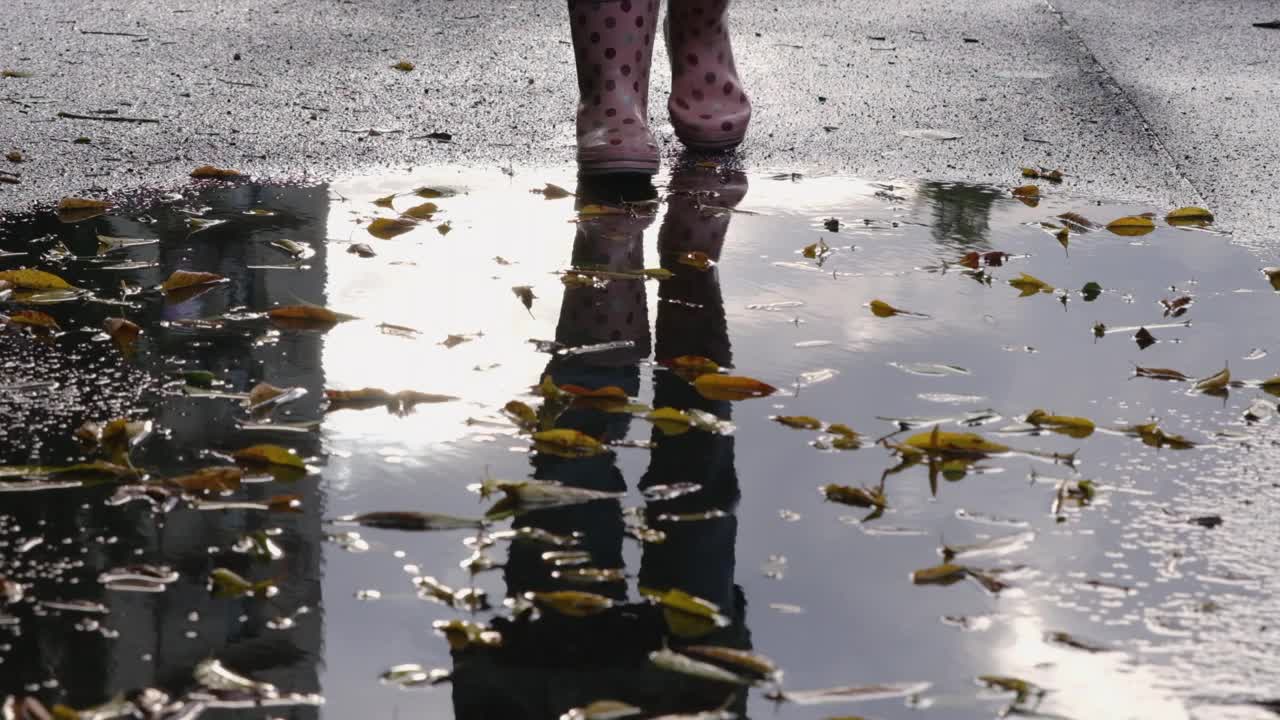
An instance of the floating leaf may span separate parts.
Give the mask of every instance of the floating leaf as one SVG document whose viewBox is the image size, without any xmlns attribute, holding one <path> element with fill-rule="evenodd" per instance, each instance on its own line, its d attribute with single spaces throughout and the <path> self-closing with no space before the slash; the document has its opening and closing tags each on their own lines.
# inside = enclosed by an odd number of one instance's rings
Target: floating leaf
<svg viewBox="0 0 1280 720">
<path fill-rule="evenodd" d="M 48 314 L 39 311 L 31 310 L 21 310 L 13 313 L 9 316 L 9 323 L 27 327 L 49 331 L 56 331 L 61 329 L 56 320 Z"/>
<path fill-rule="evenodd" d="M 771 416 L 771 420 L 795 429 L 816 430 L 821 429 L 823 425 L 821 421 L 815 418 L 807 416 Z"/>
<path fill-rule="evenodd" d="M 213 273 L 178 270 L 173 272 L 171 276 L 160 285 L 160 289 L 167 293 L 171 293 L 180 290 L 226 282 L 227 278 Z"/>
<path fill-rule="evenodd" d="M 603 204 L 586 204 L 577 209 L 578 215 L 582 217 L 625 215 L 629 214 L 627 209 L 622 207 L 602 205 Z"/>
<path fill-rule="evenodd" d="M 1061 182 L 1064 176 L 1063 172 L 1060 170 L 1041 167 L 1036 168 L 1022 167 L 1021 172 L 1023 177 L 1035 179 L 1044 179 L 1053 182 Z"/>
<path fill-rule="evenodd" d="M 689 266 L 701 271 L 705 272 L 716 264 L 705 252 L 699 251 L 690 251 L 679 254 L 676 258 L 676 261 L 681 264 Z"/>
<path fill-rule="evenodd" d="M 794 691 L 774 691 L 765 696 L 774 701 L 788 701 L 803 705 L 839 702 L 855 702 L 914 696 L 928 690 L 931 684 L 926 682 L 896 683 L 840 687 L 816 690 Z"/>
<path fill-rule="evenodd" d="M 663 591 L 640 587 L 640 594 L 662 606 L 668 627 L 677 636 L 689 638 L 703 637 L 717 629 L 728 626 L 731 621 L 722 614 L 716 604 L 676 588 Z"/>
<path fill-rule="evenodd" d="M 541 607 L 549 608 L 560 614 L 572 617 L 584 617 L 601 613 L 613 607 L 614 603 L 610 598 L 593 593 L 569 590 L 550 592 L 527 592 L 524 597 Z"/>
<path fill-rule="evenodd" d="M 703 374 L 694 380 L 694 388 L 704 397 L 711 400 L 732 401 L 763 397 L 776 393 L 776 388 L 753 378 L 719 374 Z"/>
<path fill-rule="evenodd" d="M 546 200 L 554 200 L 574 196 L 574 194 L 557 185 L 548 183 L 542 188 L 533 190 L 532 193 L 541 194 Z"/>
<path fill-rule="evenodd" d="M 1015 197 L 1024 198 L 1038 198 L 1040 195 L 1040 188 L 1035 185 L 1022 185 L 1011 190 L 1011 194 Z"/>
<path fill-rule="evenodd" d="M 835 484 L 828 484 L 819 487 L 820 491 L 827 500 L 856 507 L 885 509 L 888 503 L 882 490 Z"/>
<path fill-rule="evenodd" d="M 85 198 L 71 197 L 65 197 L 57 204 L 57 210 L 61 211 L 70 210 L 104 210 L 112 206 L 111 202 L 102 200 Z"/>
<path fill-rule="evenodd" d="M 418 220 L 428 220 L 432 219 L 433 215 L 439 211 L 439 207 L 434 203 L 430 202 L 426 202 L 415 206 L 406 210 L 400 214 L 404 217 L 409 217 Z"/>
<path fill-rule="evenodd" d="M 393 209 L 393 203 L 397 195 L 394 194 L 378 198 L 372 201 L 375 206 Z"/>
<path fill-rule="evenodd" d="M 1192 378 L 1174 369 L 1162 368 L 1150 368 L 1135 366 L 1135 374 L 1140 377 L 1146 377 L 1163 380 L 1184 381 L 1190 381 Z"/>
<path fill-rule="evenodd" d="M 777 681 L 781 675 L 781 670 L 772 660 L 762 655 L 748 651 L 727 647 L 707 645 L 693 645 L 682 648 L 685 653 L 700 656 L 714 661 L 722 665 L 732 666 L 736 670 L 745 671 L 761 680 Z"/>
<path fill-rule="evenodd" d="M 221 168 L 210 165 L 203 165 L 194 169 L 190 174 L 191 178 L 208 179 L 238 179 L 244 177 L 242 173 L 236 170 Z"/>
<path fill-rule="evenodd" d="M 416 222 L 408 219 L 379 217 L 371 221 L 366 229 L 372 236 L 385 240 L 389 240 L 399 235 L 409 232 L 417 226 Z"/>
<path fill-rule="evenodd" d="M 739 685 L 750 685 L 751 681 L 747 678 L 736 674 L 712 664 L 696 660 L 680 653 L 665 648 L 650 653 L 649 657 L 651 662 L 657 667 L 661 669 L 707 680 Z"/>
<path fill-rule="evenodd" d="M 942 432 L 936 425 L 931 432 L 920 433 L 909 438 L 905 443 L 906 447 L 930 452 L 968 454 L 1001 454 L 1009 451 L 1009 447 L 987 440 L 980 435 L 974 433 Z"/>
<path fill-rule="evenodd" d="M 559 386 L 562 391 L 579 398 L 598 399 L 620 400 L 624 401 L 629 399 L 627 392 L 618 386 L 606 386 L 592 389 L 570 384 Z"/>
<path fill-rule="evenodd" d="M 1096 282 L 1088 282 L 1083 287 L 1081 291 L 1082 298 L 1086 302 L 1091 302 L 1095 300 L 1099 297 L 1103 290 L 1100 284 Z"/>
<path fill-rule="evenodd" d="M 1168 447 L 1172 449 L 1189 449 L 1195 447 L 1195 443 L 1180 435 L 1169 433 L 1158 427 L 1157 423 L 1153 422 L 1125 428 L 1125 432 L 1131 433 L 1137 436 L 1147 445 L 1158 448 Z"/>
<path fill-rule="evenodd" d="M 305 463 L 294 451 L 277 445 L 267 444 L 259 444 L 234 452 L 231 457 L 244 464 L 251 465 L 273 465 L 301 469 L 305 470 Z"/>
<path fill-rule="evenodd" d="M 1095 424 L 1087 418 L 1079 417 L 1054 415 L 1039 409 L 1035 409 L 1026 418 L 1026 422 L 1034 425 L 1047 427 L 1066 435 L 1078 439 L 1091 436 L 1095 429 Z"/>
<path fill-rule="evenodd" d="M 116 344 L 123 352 L 128 353 L 142 332 L 140 326 L 124 318 L 107 318 L 104 322 L 104 329 Z"/>
<path fill-rule="evenodd" d="M 1029 531 L 1012 535 L 1005 536 L 967 545 L 946 545 L 941 548 L 941 553 L 946 563 L 950 563 L 954 559 L 958 557 L 967 557 L 996 554 L 1000 555 L 1018 551 L 1023 549 L 1035 539 L 1035 533 Z"/>
<path fill-rule="evenodd" d="M 515 482 L 496 480 L 473 485 L 468 488 L 477 491 L 485 498 L 500 490 L 506 496 L 491 508 L 486 515 L 491 518 L 503 517 L 512 514 L 520 514 L 530 510 L 565 506 L 602 500 L 616 500 L 624 495 L 619 492 L 607 492 L 569 486 L 553 481 L 528 480 Z"/>
<path fill-rule="evenodd" d="M 198 685 L 211 690 L 245 694 L 262 699 L 278 697 L 279 693 L 275 686 L 268 683 L 255 681 L 232 671 L 216 659 L 207 659 L 198 663 L 193 672 L 193 678 Z"/>
<path fill-rule="evenodd" d="M 1049 631 L 1044 634 L 1044 641 L 1051 644 L 1062 645 L 1071 648 L 1091 653 L 1109 652 L 1112 649 L 1095 642 L 1079 638 L 1069 633 L 1061 631 Z"/>
<path fill-rule="evenodd" d="M 338 313 L 323 307 L 311 305 L 292 305 L 273 308 L 266 313 L 270 319 L 278 325 L 292 329 L 317 329 L 331 327 L 338 323 L 354 319 L 354 316 Z"/>
<path fill-rule="evenodd" d="M 59 276 L 36 269 L 21 268 L 14 270 L 0 271 L 0 281 L 8 283 L 18 290 L 63 290 L 75 288 Z"/>
<path fill-rule="evenodd" d="M 1182 296 L 1171 300 L 1162 298 L 1160 302 L 1164 309 L 1164 317 L 1180 317 L 1186 313 L 1188 307 L 1194 302 L 1194 298 L 1187 296 Z"/>
<path fill-rule="evenodd" d="M 216 596 L 222 598 L 244 597 L 249 596 L 270 597 L 277 593 L 277 589 L 273 580 L 267 580 L 256 582 L 252 582 L 244 578 L 230 569 L 219 567 L 210 572 L 210 581 Z"/>
<path fill-rule="evenodd" d="M 1145 235 L 1155 230 L 1154 221 L 1149 217 L 1140 215 L 1138 216 L 1127 216 L 1119 218 L 1107 224 L 1105 228 L 1114 234 L 1129 237 Z"/>
<path fill-rule="evenodd" d="M 396 685 L 402 688 L 413 688 L 437 685 L 449 679 L 451 674 L 448 670 L 441 668 L 435 668 L 428 670 L 418 664 L 403 664 L 391 667 L 380 675 L 380 681 L 385 684 Z"/>
<path fill-rule="evenodd" d="M 1009 284 L 1020 291 L 1022 297 L 1030 296 L 1039 293 L 1051 293 L 1056 289 L 1042 280 L 1026 273 L 1020 273 L 1019 277 L 1008 281 Z"/>
<path fill-rule="evenodd" d="M 203 469 L 190 474 L 181 476 L 167 480 L 167 484 L 189 492 L 212 494 L 220 494 L 232 492 L 237 490 L 241 487 L 242 473 L 238 467 L 213 467 Z"/>
<path fill-rule="evenodd" d="M 1220 392 L 1224 390 L 1229 386 L 1231 379 L 1229 368 L 1224 369 L 1210 376 L 1197 380 L 1194 387 L 1195 390 L 1208 393 Z"/>
<path fill-rule="evenodd" d="M 339 517 L 336 522 L 343 524 L 354 524 L 372 528 L 411 531 L 427 531 L 477 529 L 482 529 L 484 524 L 482 520 L 465 518 L 436 513 L 401 511 L 384 511 Z"/>
<path fill-rule="evenodd" d="M 573 708 L 561 715 L 559 720 L 616 720 L 644 713 L 642 709 L 619 701 L 611 700 L 597 700 L 583 707 Z"/>
<path fill-rule="evenodd" d="M 1214 215 L 1208 210 L 1201 207 L 1189 206 L 1176 209 L 1168 213 L 1165 218 L 1167 223 L 1171 225 L 1204 225 L 1214 222 Z"/>
<path fill-rule="evenodd" d="M 644 417 L 665 434 L 670 435 L 677 435 L 688 431 L 694 423 L 694 419 L 689 414 L 675 408 L 667 407 L 661 407 L 650 412 Z"/>
<path fill-rule="evenodd" d="M 391 65 L 391 68 L 403 72 L 410 72 L 414 70 L 416 66 L 413 62 L 406 60 L 401 60 Z"/>
<path fill-rule="evenodd" d="M 464 650 L 473 645 L 485 647 L 498 647 L 502 645 L 502 635 L 497 632 L 472 622 L 454 619 L 449 621 L 439 620 L 433 622 L 432 627 L 438 632 L 444 635 L 451 649 L 457 651 Z"/>
<path fill-rule="evenodd" d="M 804 258 L 814 259 L 826 254 L 830 251 L 830 248 L 824 240 L 820 239 L 818 242 L 808 245 L 802 249 L 802 254 Z"/>
<path fill-rule="evenodd" d="M 968 578 L 968 570 L 964 565 L 953 564 L 949 562 L 913 572 L 911 578 L 914 585 L 951 585 Z"/>
<path fill-rule="evenodd" d="M 448 234 L 452 231 L 452 226 L 451 222 L 447 221 L 437 225 L 436 230 L 440 235 L 444 236 Z"/>
<path fill-rule="evenodd" d="M 532 305 L 537 296 L 533 292 L 531 286 L 513 286 L 512 291 L 524 306 L 530 313 Z"/>
<path fill-rule="evenodd" d="M 538 447 L 555 451 L 574 457 L 583 457 L 597 455 L 606 451 L 605 447 L 596 439 L 577 430 L 569 429 L 555 429 L 532 433 L 532 438 Z"/>
<path fill-rule="evenodd" d="M 686 372 L 693 375 L 718 372 L 721 368 L 717 363 L 710 359 L 702 356 L 682 355 L 659 363 L 674 370 Z"/>
</svg>

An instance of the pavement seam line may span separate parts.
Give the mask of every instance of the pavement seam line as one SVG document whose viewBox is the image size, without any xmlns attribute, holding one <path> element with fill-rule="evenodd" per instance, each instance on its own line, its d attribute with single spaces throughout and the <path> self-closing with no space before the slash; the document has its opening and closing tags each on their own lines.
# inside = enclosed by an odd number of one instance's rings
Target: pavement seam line
<svg viewBox="0 0 1280 720">
<path fill-rule="evenodd" d="M 1100 60 L 1062 11 L 1054 4 L 1053 0 L 1044 0 L 1045 6 L 1058 20 L 1065 34 L 1081 48 L 1088 59 L 1105 78 L 1105 82 L 1115 90 L 1138 118 L 1144 131 L 1150 139 L 1154 150 L 1165 157 L 1175 174 L 1191 191 L 1197 204 L 1202 205 L 1207 204 L 1204 194 L 1188 176 L 1134 99 Z"/>
</svg>

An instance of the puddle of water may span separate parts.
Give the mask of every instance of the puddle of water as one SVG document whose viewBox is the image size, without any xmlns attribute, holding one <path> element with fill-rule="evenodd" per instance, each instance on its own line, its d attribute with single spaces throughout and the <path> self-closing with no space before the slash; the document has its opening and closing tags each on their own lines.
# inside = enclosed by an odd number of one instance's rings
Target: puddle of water
<svg viewBox="0 0 1280 720">
<path fill-rule="evenodd" d="M 565 171 L 519 176 L 449 169 L 299 188 L 243 185 L 197 189 L 68 225 L 50 216 L 9 218 L 0 227 L 2 271 L 39 266 L 99 298 L 34 307 L 57 320 L 60 333 L 6 332 L 0 349 L 0 463 L 59 466 L 95 457 L 72 437 L 80 423 L 129 416 L 155 425 L 130 457 L 159 480 L 234 462 L 229 453 L 260 443 L 280 444 L 305 459 L 306 471 L 249 474 L 221 509 L 154 511 L 166 498 L 117 503 L 116 482 L 79 488 L 56 476 L 30 492 L 9 492 L 0 515 L 0 575 L 25 586 L 0 623 L 0 690 L 86 708 L 134 687 L 193 693 L 193 671 L 206 657 L 287 692 L 324 694 L 326 706 L 271 708 L 272 717 L 391 715 L 550 717 L 603 698 L 626 701 L 653 715 L 724 708 L 743 715 L 807 718 L 862 711 L 863 703 L 810 706 L 656 668 L 649 653 L 703 644 L 764 653 L 785 670 L 785 690 L 906 683 L 907 693 L 862 689 L 874 717 L 987 718 L 1007 707 L 1057 717 L 1191 717 L 1191 707 L 1266 696 L 1267 661 L 1214 640 L 1215 673 L 1190 684 L 1208 639 L 1242 633 L 1271 566 L 1233 562 L 1202 522 L 1241 492 L 1239 448 L 1269 442 L 1265 423 L 1247 424 L 1241 413 L 1269 397 L 1258 387 L 1233 387 L 1225 397 L 1190 392 L 1192 384 L 1133 377 L 1135 365 L 1208 377 L 1228 364 L 1238 380 L 1271 377 L 1257 350 L 1268 345 L 1273 293 L 1251 257 L 1211 232 L 1163 226 L 1138 237 L 1072 230 L 1065 248 L 1045 223 L 1070 210 L 1102 223 L 1151 208 L 1105 206 L 1055 193 L 1032 208 L 994 188 L 946 184 L 888 185 L 838 177 L 773 179 L 692 168 L 655 187 L 577 187 Z M 554 481 L 619 497 L 532 511 L 488 528 L 533 527 L 535 538 L 488 538 L 467 527 L 429 532 L 333 525 L 329 519 L 379 510 L 477 518 L 491 505 L 466 488 L 489 478 Z M 579 403 L 546 421 L 613 444 L 609 453 L 574 459 L 539 450 L 502 409 L 510 401 L 552 406 L 530 390 L 546 375 L 559 386 L 618 387 L 636 404 L 703 412 L 703 427 L 672 435 L 642 419 L 647 410 Z M 875 439 L 897 443 L 917 432 L 980 432 L 1018 452 L 905 466 Z M 706 398 L 666 363 L 695 355 L 780 388 L 772 397 L 735 402 Z M 646 602 L 639 589 L 679 589 L 714 603 L 725 622 L 709 625 Z M 593 592 L 602 611 L 583 618 L 526 609 L 525 595 L 566 589 Z M 371 388 L 452 396 L 447 402 L 381 401 L 359 410 L 326 406 L 325 391 Z M 321 330 L 260 317 L 273 306 L 323 305 L 355 318 Z M 887 508 L 880 514 L 823 500 L 820 485 L 882 486 Z M 1033 410 L 1091 418 L 1099 429 L 1084 437 L 1033 431 L 1020 420 Z M 176 270 L 211 272 L 228 279 L 187 300 L 151 291 Z M 1151 419 L 1200 447 L 1156 449 L 1117 429 Z M 502 635 L 452 652 L 433 622 L 472 621 Z M 250 414 L 242 397 L 260 383 L 307 391 L 296 400 Z M 773 416 L 805 416 L 860 432 L 862 448 L 839 451 L 839 431 L 784 427 Z M 129 317 L 143 332 L 127 356 L 101 330 L 109 317 Z M 971 570 L 938 585 L 913 572 L 941 564 L 944 544 Z M 370 235 L 371 219 L 419 215 L 391 240 Z M 1022 678 L 1047 693 L 982 688 L 979 675 Z M 1062 290 L 1025 294 L 1007 283 L 1025 272 Z M 625 215 L 578 215 L 576 206 L 636 202 Z M 976 271 L 959 264 L 969 252 L 1011 255 Z M 580 193 L 577 200 L 529 192 L 550 181 Z M 1185 316 L 1167 317 L 1159 301 L 1195 297 Z M 877 317 L 868 306 L 875 300 L 924 316 Z M 1244 535 L 1253 555 L 1275 545 L 1261 531 Z M 1084 478 L 1097 482 L 1091 502 L 1067 494 Z M 624 275 L 660 267 L 673 275 L 664 281 Z M 91 622 L 67 602 L 101 603 Z M 1142 326 L 1157 339 L 1143 350 L 1131 337 Z M 1079 451 L 1074 468 L 1052 458 Z"/>
</svg>

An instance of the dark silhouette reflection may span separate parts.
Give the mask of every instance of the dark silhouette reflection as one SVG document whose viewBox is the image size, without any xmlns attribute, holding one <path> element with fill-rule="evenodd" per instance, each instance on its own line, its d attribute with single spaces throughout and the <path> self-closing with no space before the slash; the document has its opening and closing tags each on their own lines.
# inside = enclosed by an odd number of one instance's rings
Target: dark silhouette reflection
<svg viewBox="0 0 1280 720">
<path fill-rule="evenodd" d="M 947 246 L 968 249 L 972 246 L 987 247 L 990 216 L 995 201 L 1003 196 L 1000 192 L 990 187 L 953 183 L 925 182 L 920 185 L 919 194 L 930 207 L 932 216 L 931 233 L 935 242 Z"/>
<path fill-rule="evenodd" d="M 665 532 L 665 543 L 643 542 L 637 584 L 619 582 L 585 585 L 554 576 L 557 568 L 543 560 L 544 545 L 513 542 L 504 572 L 508 597 L 518 598 L 528 591 L 585 590 L 612 597 L 617 603 L 607 611 L 587 617 L 566 617 L 548 609 L 534 621 L 527 616 L 494 620 L 504 639 L 501 649 L 456 651 L 452 694 L 458 719 L 556 718 L 570 708 L 607 698 L 628 702 L 654 714 L 707 710 L 725 706 L 745 714 L 746 690 L 657 669 L 649 660 L 650 652 L 698 643 L 750 649 L 745 597 L 734 579 L 737 520 L 733 514 L 739 495 L 732 438 L 697 430 L 669 436 L 654 428 L 649 466 L 638 483 L 641 489 L 695 482 L 698 491 L 669 500 L 652 500 L 629 519 L 618 501 L 602 501 L 523 514 L 514 523 L 566 535 L 580 531 L 593 568 L 622 569 L 628 522 Z M 659 284 L 655 359 L 661 364 L 683 355 L 705 356 L 725 366 L 731 363 L 731 349 L 716 270 L 702 271 L 677 261 L 680 256 L 695 250 L 717 259 L 729 228 L 730 208 L 740 202 L 747 190 L 746 179 L 693 168 L 673 177 L 659 240 L 660 264 L 675 276 Z M 631 396 L 639 395 L 640 365 L 651 352 L 645 284 L 640 280 L 612 280 L 604 287 L 570 287 L 564 293 L 556 340 L 574 346 L 629 340 L 631 347 L 554 359 L 546 371 L 558 385 L 572 384 L 587 388 L 621 387 Z M 644 269 L 642 242 L 651 215 L 588 217 L 577 224 L 572 264 L 626 272 Z M 540 453 L 533 456 L 533 477 L 596 490 L 623 491 L 627 485 L 614 455 L 569 460 Z M 634 599 L 639 588 L 682 591 L 716 603 L 729 623 L 717 628 L 671 623 L 660 607 Z M 672 370 L 654 369 L 654 406 L 704 410 L 729 420 L 729 404 L 706 401 Z M 573 406 L 556 424 L 611 441 L 625 437 L 633 421 L 629 414 Z M 647 183 L 638 190 L 596 185 L 579 186 L 579 202 L 646 201 L 656 194 Z"/>
<path fill-rule="evenodd" d="M 225 383 L 219 390 L 242 393 L 258 382 L 305 387 L 309 394 L 275 413 L 275 420 L 317 420 L 324 385 L 319 334 L 276 332 L 261 323 L 233 323 L 219 329 L 184 327 L 183 321 L 215 317 L 237 309 L 260 311 L 277 304 L 324 303 L 329 195 L 326 187 L 274 188 L 246 184 L 215 189 L 134 212 L 66 224 L 44 215 L 12 219 L 0 227 L 0 249 L 30 254 L 0 261 L 0 269 L 28 266 L 51 270 L 104 298 L 118 298 L 121 282 L 150 289 L 177 269 L 217 272 L 231 281 L 185 302 L 171 302 L 150 291 L 133 297 L 134 307 L 82 302 L 40 307 L 71 332 L 49 341 L 9 332 L 0 341 L 0 385 L 57 382 L 18 392 L 0 390 L 0 416 L 7 418 L 0 439 L 0 463 L 68 464 L 87 456 L 71 435 L 82 422 L 124 417 L 154 420 L 157 432 L 131 455 L 134 463 L 161 478 L 227 462 L 211 455 L 269 441 L 293 448 L 304 457 L 321 453 L 318 434 L 245 432 L 237 425 L 248 417 L 234 400 L 188 397 L 180 391 L 179 371 L 206 370 Z M 175 694 L 190 688 L 194 664 L 210 656 L 285 691 L 317 692 L 323 621 L 320 578 L 323 496 L 315 479 L 245 484 L 234 499 L 255 501 L 286 493 L 301 495 L 301 513 L 269 513 L 258 510 L 206 512 L 182 509 L 156 516 L 142 503 L 107 506 L 113 487 L 4 494 L 0 512 L 0 574 L 25 584 L 28 600 L 7 609 L 17 623 L 0 626 L 0 694 L 30 694 L 83 709 L 135 688 L 157 687 Z M 182 577 L 158 594 L 105 589 L 98 579 L 105 570 L 138 564 L 167 565 Z M 225 567 L 253 580 L 276 578 L 280 593 L 272 599 L 211 597 L 206 580 L 214 567 Z M 145 330 L 136 350 L 128 356 L 92 333 L 108 317 L 126 316 Z M 269 529 L 285 556 L 273 562 L 231 550 L 243 536 Z M 285 238 L 310 244 L 316 253 L 298 270 L 251 269 L 293 262 L 270 244 Z M 97 256 L 99 236 L 160 239 L 160 243 Z M 106 615 L 43 609 L 40 601 L 86 601 L 103 605 Z M 314 719 L 314 708 L 278 708 L 272 715 Z M 226 223 L 193 233 L 192 214 Z M 53 264 L 41 256 L 64 245 L 74 256 Z M 155 262 L 155 266 L 118 269 L 126 261 Z"/>
</svg>

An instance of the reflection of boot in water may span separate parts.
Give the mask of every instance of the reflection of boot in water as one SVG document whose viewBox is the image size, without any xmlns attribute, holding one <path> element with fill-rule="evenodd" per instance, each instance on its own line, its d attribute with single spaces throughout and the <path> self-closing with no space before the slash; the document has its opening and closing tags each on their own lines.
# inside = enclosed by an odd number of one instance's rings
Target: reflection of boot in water
<svg viewBox="0 0 1280 720">
<path fill-rule="evenodd" d="M 700 490 L 669 500 L 651 500 L 644 509 L 648 524 L 667 533 L 666 543 L 644 545 L 639 585 L 660 589 L 676 588 L 716 603 L 731 621 L 729 626 L 704 635 L 688 635 L 689 627 L 668 626 L 670 646 L 677 648 L 690 643 L 713 644 L 745 649 L 752 645 L 745 622 L 746 604 L 740 587 L 734 583 L 737 520 L 733 513 L 740 495 L 734 462 L 734 438 L 696 430 L 669 436 L 655 427 L 649 466 L 640 484 L 642 488 L 683 483 L 695 483 Z M 726 182 L 720 175 L 696 169 L 673 177 L 666 215 L 658 238 L 663 265 L 676 275 L 660 284 L 656 344 L 659 363 L 684 355 L 699 355 L 726 366 L 733 359 L 716 268 L 702 271 L 678 261 L 688 252 L 700 252 L 718 260 L 732 217 L 728 209 L 738 204 L 746 193 L 746 178 L 731 175 Z M 655 370 L 654 406 L 705 410 L 728 420 L 730 403 L 710 401 L 700 396 L 686 380 L 670 371 Z M 730 709 L 744 713 L 746 693 L 737 694 Z M 704 519 L 669 520 L 663 516 L 702 514 Z"/>
</svg>

